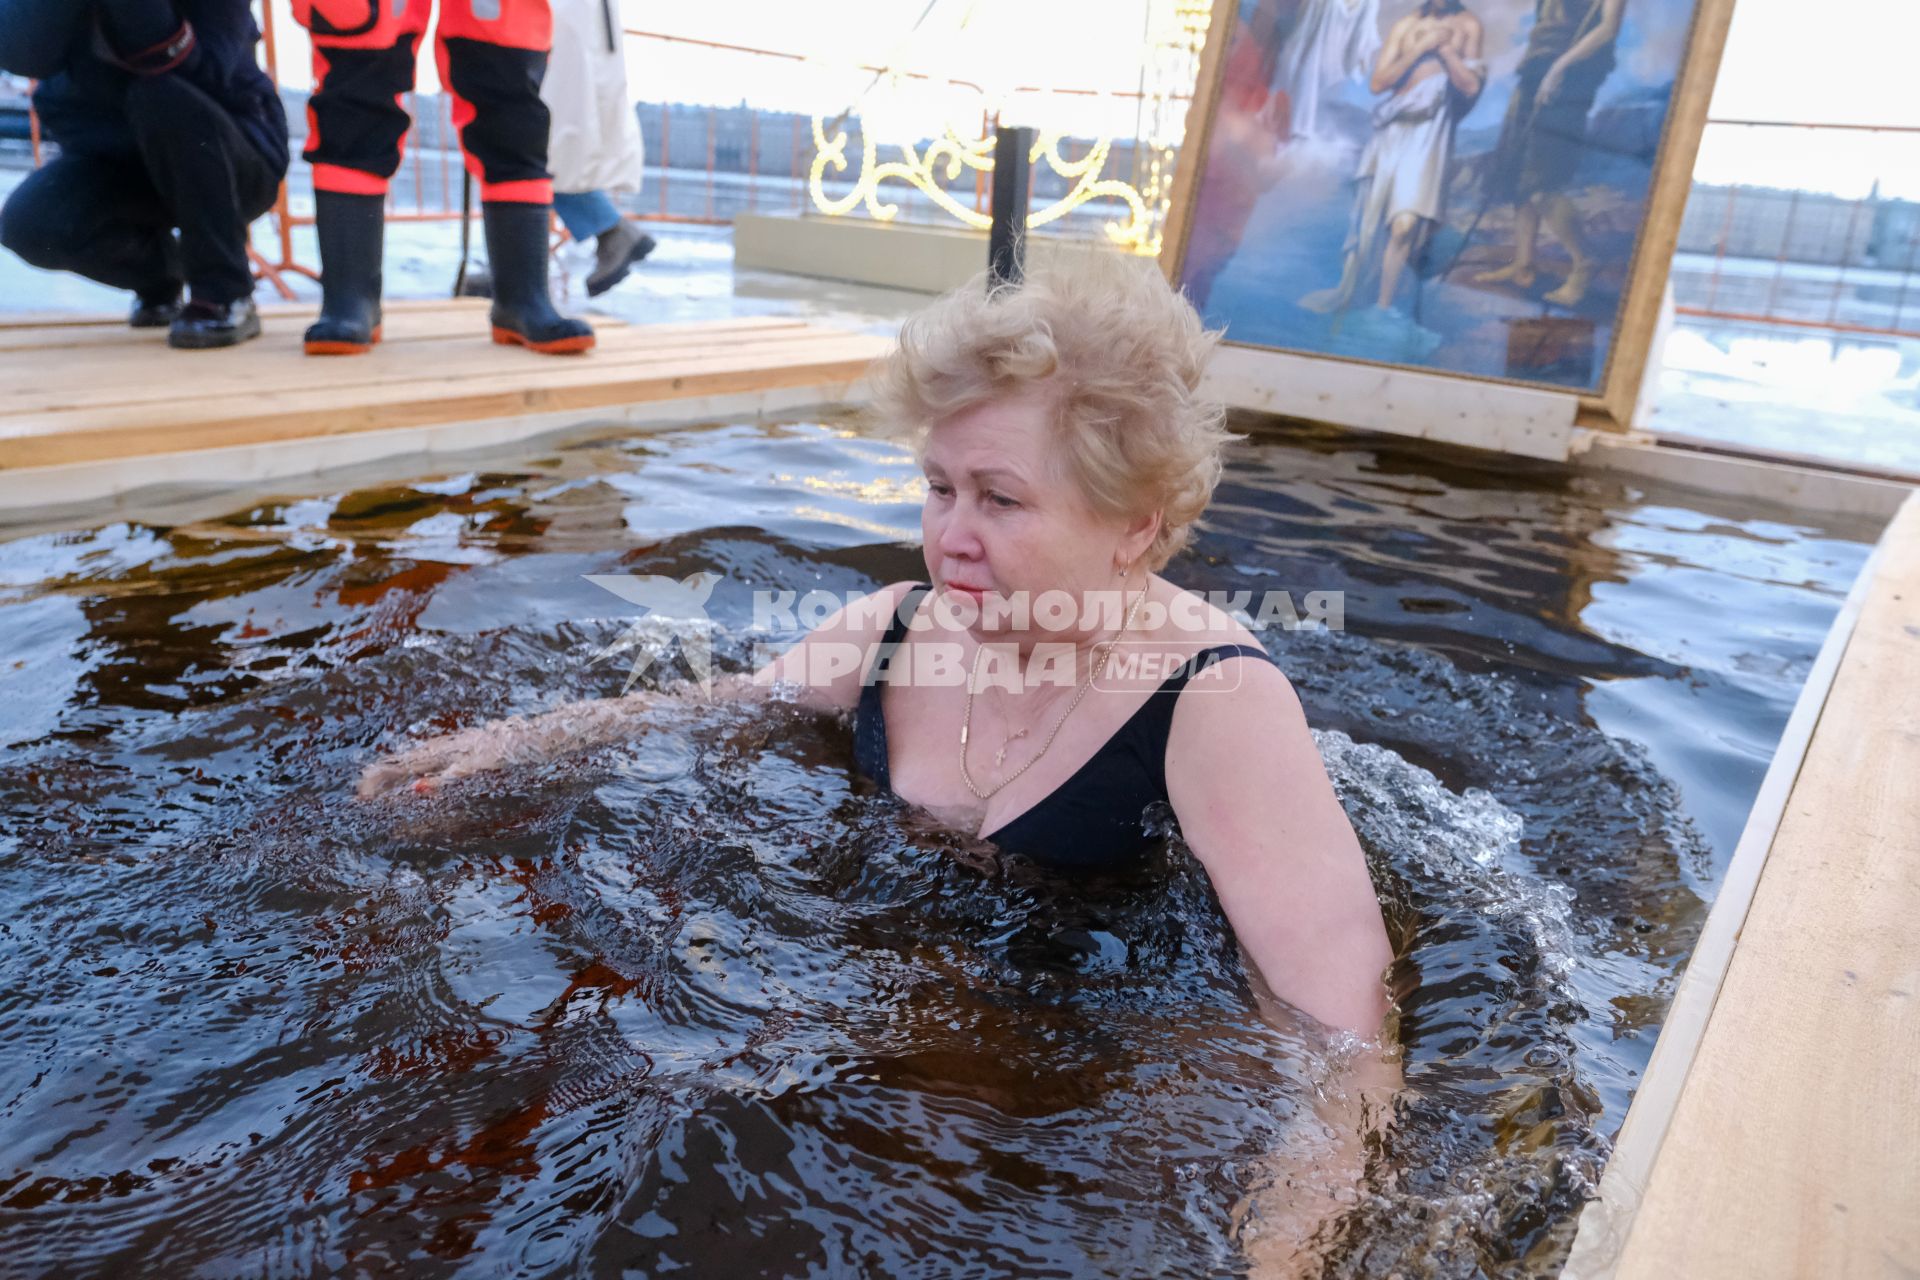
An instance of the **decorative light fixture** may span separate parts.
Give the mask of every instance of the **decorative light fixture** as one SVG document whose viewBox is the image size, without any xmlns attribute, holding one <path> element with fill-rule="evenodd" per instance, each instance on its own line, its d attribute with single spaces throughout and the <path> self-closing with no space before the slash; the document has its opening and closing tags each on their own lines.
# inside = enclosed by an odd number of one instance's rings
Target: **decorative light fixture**
<svg viewBox="0 0 1920 1280">
<path fill-rule="evenodd" d="M 1038 129 L 1030 160 L 1070 183 L 1066 194 L 1028 215 L 1029 230 L 1053 224 L 1093 201 L 1117 201 L 1124 209 L 1124 217 L 1109 217 L 1101 229 L 1108 240 L 1145 256 L 1159 253 L 1162 226 L 1170 203 L 1172 172 L 1214 0 L 1154 0 L 1142 76 L 1142 133 L 1131 179 L 1103 175 L 1114 153 L 1111 137 L 1096 138 L 1081 157 L 1070 160 L 1061 150 L 1068 137 L 1043 119 L 1024 119 Z M 991 224 L 989 214 L 960 202 L 947 187 L 968 173 L 989 174 L 993 168 L 993 127 L 999 116 L 983 96 L 980 135 L 968 139 L 949 122 L 924 146 L 900 138 L 899 121 L 886 129 L 895 140 L 879 142 L 875 130 L 863 128 L 852 188 L 840 197 L 829 194 L 826 182 L 849 171 L 851 139 L 844 115 L 831 122 L 819 114 L 812 118 L 814 153 L 808 188 L 817 211 L 839 217 L 861 208 L 876 221 L 896 220 L 901 206 L 885 197 L 881 184 L 889 180 L 905 182 L 962 225 L 985 231 Z M 863 98 L 861 110 L 890 120 L 904 88 L 901 72 L 887 71 Z M 899 159 L 880 159 L 881 147 L 898 151 Z M 1004 90 L 994 96 L 1003 104 L 1012 96 Z"/>
</svg>

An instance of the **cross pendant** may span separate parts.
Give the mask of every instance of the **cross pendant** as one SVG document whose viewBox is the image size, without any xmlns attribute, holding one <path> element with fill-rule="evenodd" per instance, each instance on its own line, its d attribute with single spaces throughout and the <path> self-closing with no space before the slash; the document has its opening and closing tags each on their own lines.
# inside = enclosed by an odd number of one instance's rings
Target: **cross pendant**
<svg viewBox="0 0 1920 1280">
<path fill-rule="evenodd" d="M 996 753 L 995 760 L 995 768 L 997 769 L 1003 766 L 1006 755 L 1013 742 L 1026 735 L 1026 730 L 1022 729 L 1007 739 Z"/>
</svg>

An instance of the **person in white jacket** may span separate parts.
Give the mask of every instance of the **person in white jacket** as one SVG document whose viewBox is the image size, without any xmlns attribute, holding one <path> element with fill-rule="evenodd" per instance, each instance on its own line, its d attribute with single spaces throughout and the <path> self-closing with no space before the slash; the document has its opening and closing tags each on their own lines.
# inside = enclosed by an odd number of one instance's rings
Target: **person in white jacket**
<svg viewBox="0 0 1920 1280">
<path fill-rule="evenodd" d="M 553 46 L 540 92 L 552 115 L 547 157 L 554 181 L 553 208 L 575 241 L 595 244 L 595 264 L 586 281 L 588 296 L 598 296 L 619 283 L 655 246 L 655 241 L 622 216 L 609 193 L 640 190 L 644 160 L 642 137 L 628 92 L 618 0 L 552 0 Z"/>
</svg>

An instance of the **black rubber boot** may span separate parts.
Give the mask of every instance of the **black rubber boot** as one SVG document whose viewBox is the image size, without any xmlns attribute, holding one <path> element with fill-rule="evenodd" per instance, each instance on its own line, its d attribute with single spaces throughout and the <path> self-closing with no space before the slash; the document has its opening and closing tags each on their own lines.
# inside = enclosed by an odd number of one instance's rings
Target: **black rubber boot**
<svg viewBox="0 0 1920 1280">
<path fill-rule="evenodd" d="M 569 354 L 585 352 L 595 345 L 594 331 L 586 322 L 560 315 L 552 306 L 548 285 L 550 205 L 521 202 L 490 201 L 483 203 L 483 220 L 494 289 L 491 317 L 493 339 L 496 343 L 521 345 L 545 354 Z"/>
<path fill-rule="evenodd" d="M 363 354 L 381 339 L 381 300 L 384 232 L 384 199 L 378 196 L 319 191 L 315 193 L 316 225 L 320 247 L 323 301 L 320 317 L 304 334 L 304 347 L 308 355 Z"/>
</svg>

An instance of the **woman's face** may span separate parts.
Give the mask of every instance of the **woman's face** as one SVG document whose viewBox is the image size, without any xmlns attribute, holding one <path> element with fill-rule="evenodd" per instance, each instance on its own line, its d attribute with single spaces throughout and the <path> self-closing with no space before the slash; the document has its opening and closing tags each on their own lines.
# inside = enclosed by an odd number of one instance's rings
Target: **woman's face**
<svg viewBox="0 0 1920 1280">
<path fill-rule="evenodd" d="M 1131 521 L 1098 513 L 1086 501 L 1051 442 L 1047 408 L 1039 401 L 1023 399 L 985 403 L 948 418 L 932 428 L 923 459 L 929 490 L 923 509 L 923 547 L 929 578 L 940 590 L 978 605 L 989 594 L 1008 602 L 1021 592 L 1030 605 L 1044 592 L 1064 591 L 1078 600 L 1086 592 L 1112 592 L 1120 586 L 1119 567 L 1136 559 L 1152 539 L 1154 517 Z M 1064 630 L 998 625 L 970 628 L 1007 638 L 1024 631 L 1051 640 L 1071 639 L 1099 630 L 1098 617 L 1078 618 Z M 1127 582 L 1127 591 L 1138 591 L 1146 576 L 1136 571 Z"/>
</svg>

